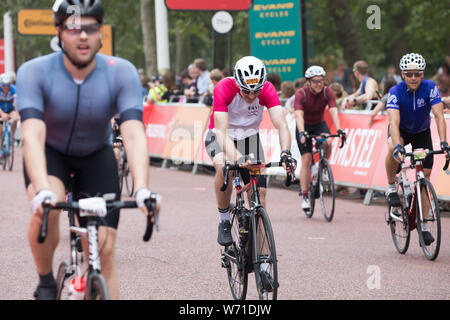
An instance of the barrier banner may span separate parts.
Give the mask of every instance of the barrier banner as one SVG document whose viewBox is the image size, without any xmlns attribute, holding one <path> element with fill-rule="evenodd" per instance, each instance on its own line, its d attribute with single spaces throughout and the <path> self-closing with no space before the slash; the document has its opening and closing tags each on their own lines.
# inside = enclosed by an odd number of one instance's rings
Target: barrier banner
<svg viewBox="0 0 450 320">
<path fill-rule="evenodd" d="M 147 139 L 147 143 L 150 156 L 161 157 L 163 156 L 166 144 L 169 139 L 170 134 L 176 113 L 178 108 L 176 107 L 161 106 L 151 103 L 144 106 L 143 118 Z"/>
<path fill-rule="evenodd" d="M 210 108 L 204 107 L 204 108 L 180 106 L 172 120 L 170 131 L 162 156 L 163 158 L 167 158 L 173 160 L 179 160 L 185 162 L 194 162 L 195 157 L 203 142 L 203 137 L 210 112 Z"/>
</svg>

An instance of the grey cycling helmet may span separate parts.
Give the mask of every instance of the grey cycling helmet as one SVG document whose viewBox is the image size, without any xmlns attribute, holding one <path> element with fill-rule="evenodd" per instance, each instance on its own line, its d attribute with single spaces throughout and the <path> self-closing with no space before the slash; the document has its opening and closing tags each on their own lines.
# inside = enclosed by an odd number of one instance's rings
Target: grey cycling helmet
<svg viewBox="0 0 450 320">
<path fill-rule="evenodd" d="M 54 22 L 56 26 L 60 26 L 66 19 L 79 13 L 81 17 L 82 16 L 89 16 L 93 17 L 101 24 L 103 23 L 104 15 L 104 9 L 102 4 L 100 0 L 55 0 L 52 10 L 53 12 Z"/>
<path fill-rule="evenodd" d="M 312 66 L 308 68 L 305 73 L 305 78 L 308 79 L 312 78 L 316 76 L 321 76 L 325 77 L 326 73 L 324 69 L 320 66 Z"/>
<path fill-rule="evenodd" d="M 401 58 L 399 66 L 401 71 L 412 70 L 417 70 L 424 71 L 426 67 L 426 62 L 424 58 L 419 54 L 414 53 L 410 53 L 405 55 Z"/>
<path fill-rule="evenodd" d="M 0 84 L 4 86 L 10 85 L 12 81 L 11 77 L 8 74 L 4 73 L 5 74 L 1 74 L 0 79 Z"/>
<path fill-rule="evenodd" d="M 240 59 L 236 64 L 234 70 L 234 77 L 237 84 L 241 89 L 252 91 L 257 91 L 262 89 L 267 78 L 267 74 L 265 66 L 263 62 L 259 59 L 253 56 L 247 56 Z"/>
</svg>

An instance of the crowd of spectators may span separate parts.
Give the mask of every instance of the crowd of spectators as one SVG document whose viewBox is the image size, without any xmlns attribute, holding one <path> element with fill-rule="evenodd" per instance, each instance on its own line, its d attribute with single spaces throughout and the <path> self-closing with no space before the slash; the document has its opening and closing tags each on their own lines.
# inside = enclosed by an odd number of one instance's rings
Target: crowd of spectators
<svg viewBox="0 0 450 320">
<path fill-rule="evenodd" d="M 393 65 L 389 65 L 384 75 L 379 82 L 370 75 L 369 63 L 362 60 L 354 63 L 352 69 L 346 67 L 345 62 L 341 60 L 337 64 L 336 69 L 328 71 L 326 79 L 328 85 L 333 91 L 336 97 L 337 104 L 340 110 L 351 109 L 361 110 L 362 109 L 371 110 L 371 123 L 376 114 L 384 109 L 389 89 L 403 80 Z M 225 69 L 221 70 L 216 68 L 209 71 L 205 60 L 197 57 L 187 68 L 176 74 L 170 71 L 160 75 L 150 78 L 144 74 L 143 70 L 139 69 L 142 82 L 144 100 L 152 100 L 158 102 L 200 103 L 211 106 L 213 102 L 213 96 L 214 86 L 225 77 L 232 76 L 232 72 Z M 293 99 L 296 91 L 306 85 L 306 78 L 300 78 L 293 81 L 283 81 L 279 74 L 271 72 L 267 76 L 267 80 L 273 84 L 279 94 L 282 103 L 286 108 L 286 112 L 293 112 Z M 445 113 L 450 113 L 450 56 L 446 56 L 436 74 L 430 79 L 436 82 L 441 93 L 445 107 Z"/>
</svg>

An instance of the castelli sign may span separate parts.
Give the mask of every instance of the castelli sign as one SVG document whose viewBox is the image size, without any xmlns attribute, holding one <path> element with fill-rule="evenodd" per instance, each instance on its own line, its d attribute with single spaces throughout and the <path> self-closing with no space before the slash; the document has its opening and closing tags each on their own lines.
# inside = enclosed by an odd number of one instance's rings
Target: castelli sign
<svg viewBox="0 0 450 320">
<path fill-rule="evenodd" d="M 188 0 L 190 1 L 182 0 L 166 0 L 166 5 L 169 9 L 174 10 L 192 10 L 215 11 L 222 11 L 220 10 L 229 11 L 248 11 L 252 3 L 252 0 L 195 0 Z"/>
</svg>

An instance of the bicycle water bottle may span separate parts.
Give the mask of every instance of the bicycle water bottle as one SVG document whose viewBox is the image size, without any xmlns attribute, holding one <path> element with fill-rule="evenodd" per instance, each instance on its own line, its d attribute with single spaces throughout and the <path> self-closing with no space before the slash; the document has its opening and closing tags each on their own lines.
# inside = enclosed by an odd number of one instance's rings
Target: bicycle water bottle
<svg viewBox="0 0 450 320">
<path fill-rule="evenodd" d="M 86 279 L 85 277 L 75 276 L 71 281 L 69 285 L 69 300 L 84 300 L 85 296 L 86 283 Z"/>
</svg>

